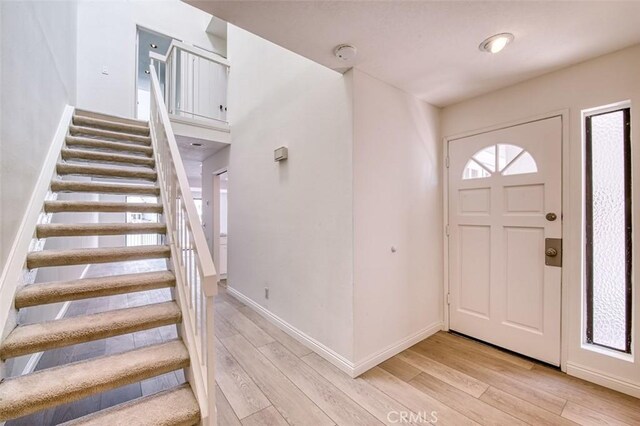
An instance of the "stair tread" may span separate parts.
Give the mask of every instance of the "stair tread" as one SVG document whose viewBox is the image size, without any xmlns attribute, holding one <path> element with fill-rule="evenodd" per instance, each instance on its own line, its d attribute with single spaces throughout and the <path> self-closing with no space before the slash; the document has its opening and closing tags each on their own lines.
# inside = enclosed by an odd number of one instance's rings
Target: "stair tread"
<svg viewBox="0 0 640 426">
<path fill-rule="evenodd" d="M 58 163 L 56 167 L 57 173 L 61 175 L 67 175 L 71 174 L 78 175 L 84 175 L 130 179 L 141 179 L 154 181 L 157 180 L 157 173 L 153 170 L 147 168 L 135 167 L 129 167 L 103 166 L 82 164 L 62 163 Z"/>
<path fill-rule="evenodd" d="M 64 223 L 51 223 L 49 224 L 39 224 L 36 228 L 36 234 L 38 238 L 70 236 L 85 236 L 108 235 L 154 234 L 166 234 L 166 225 L 162 223 L 72 223 L 68 224 Z"/>
<path fill-rule="evenodd" d="M 149 135 L 149 127 L 147 126 L 130 124 L 102 119 L 77 115 L 73 115 L 73 123 L 76 125 L 90 127 L 97 127 L 97 128 L 115 131 L 119 131 L 125 133 L 133 133 L 143 135 Z"/>
<path fill-rule="evenodd" d="M 155 160 L 151 157 L 140 156 L 106 152 L 86 150 L 63 148 L 61 151 L 62 158 L 65 160 L 71 159 L 100 162 L 120 163 L 141 165 L 145 165 L 152 168 L 155 164 Z"/>
<path fill-rule="evenodd" d="M 152 147 L 146 144 L 131 142 L 119 142 L 106 140 L 102 139 L 68 135 L 66 138 L 66 146 L 80 146 L 113 150 L 120 151 L 125 151 L 139 153 L 143 153 L 147 155 L 152 155 L 153 151 Z"/>
<path fill-rule="evenodd" d="M 182 368 L 189 366 L 189 354 L 183 343 L 178 339 L 161 344 L 148 346 L 117 354 L 104 356 L 48 369 L 6 380 L 0 384 L 0 421 L 23 416 L 64 403 L 73 401 Z"/>
<path fill-rule="evenodd" d="M 200 423 L 200 412 L 197 400 L 188 384 L 183 384 L 151 395 L 129 401 L 88 415 L 62 424 L 59 426 L 103 426 L 120 425 L 157 426 L 193 425 Z"/>
<path fill-rule="evenodd" d="M 54 180 L 51 183 L 51 190 L 54 192 L 95 192 L 106 193 L 129 194 L 142 194 L 160 196 L 160 188 L 156 185 L 124 183 L 87 182 Z"/>
<path fill-rule="evenodd" d="M 87 201 L 74 201 L 53 200 L 49 201 L 45 201 L 44 208 L 45 212 L 121 212 L 147 212 L 162 213 L 163 209 L 162 204 L 158 203 L 137 203 L 115 202 Z"/>
<path fill-rule="evenodd" d="M 136 307 L 119 309 L 98 313 L 18 326 L 6 337 L 0 346 L 0 358 L 5 359 L 81 343 L 163 326 L 177 323 L 181 321 L 181 312 L 177 304 L 172 301 Z"/>
<path fill-rule="evenodd" d="M 112 262 L 153 258 L 167 258 L 171 255 L 169 246 L 163 245 L 151 245 L 149 246 L 115 247 L 101 248 L 86 248 L 59 250 L 46 250 L 28 253 L 27 258 L 27 268 L 31 269 L 48 266 L 56 266 Z"/>
<path fill-rule="evenodd" d="M 84 109 L 76 108 L 74 115 L 84 117 L 95 118 L 115 122 L 119 122 L 141 126 L 148 126 L 150 122 L 143 120 L 130 118 L 98 112 Z"/>
<path fill-rule="evenodd" d="M 157 272 L 149 272 L 92 278 L 86 278 L 68 281 L 47 282 L 23 286 L 16 291 L 15 306 L 18 310 L 25 307 L 71 300 L 78 300 L 82 299 L 143 291 L 166 287 L 175 286 L 175 275 L 169 271 L 159 271 Z"/>
<path fill-rule="evenodd" d="M 130 133 L 126 133 L 83 126 L 77 126 L 73 124 L 69 126 L 69 131 L 71 135 L 88 135 L 117 140 L 133 141 L 145 143 L 150 146 L 151 140 L 150 136 L 138 135 Z"/>
</svg>

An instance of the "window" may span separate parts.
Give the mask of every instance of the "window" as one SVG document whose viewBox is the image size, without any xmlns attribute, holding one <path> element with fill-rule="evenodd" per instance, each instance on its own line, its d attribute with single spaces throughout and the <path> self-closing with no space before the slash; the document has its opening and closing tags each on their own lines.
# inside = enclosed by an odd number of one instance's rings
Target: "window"
<svg viewBox="0 0 640 426">
<path fill-rule="evenodd" d="M 467 163 L 463 172 L 463 180 L 471 179 L 486 178 L 499 171 L 503 176 L 531 173 L 537 173 L 537 166 L 535 161 L 531 155 L 522 148 L 515 145 L 507 144 L 500 144 L 486 147 L 475 153 Z"/>
<path fill-rule="evenodd" d="M 591 114 L 585 117 L 585 242 L 586 314 L 586 342 L 619 351 L 631 353 L 631 302 L 632 240 L 630 110 L 627 108 Z"/>
<path fill-rule="evenodd" d="M 161 244 L 162 240 L 160 234 L 126 234 L 126 246 L 132 246 L 155 245 Z M 159 214 L 155 213 L 141 212 L 126 212 L 126 223 L 157 223 L 159 220 Z M 145 204 L 153 204 L 157 203 L 157 197 L 137 196 L 126 196 L 126 203 Z"/>
</svg>

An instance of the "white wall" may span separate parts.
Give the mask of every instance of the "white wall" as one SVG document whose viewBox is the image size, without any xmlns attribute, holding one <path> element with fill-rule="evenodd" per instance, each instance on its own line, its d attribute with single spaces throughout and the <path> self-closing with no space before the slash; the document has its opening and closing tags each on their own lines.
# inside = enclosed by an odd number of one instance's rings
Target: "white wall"
<svg viewBox="0 0 640 426">
<path fill-rule="evenodd" d="M 22 220 L 65 106 L 76 102 L 76 89 L 77 3 L 70 1 L 55 2 L 36 1 L 32 2 L 0 2 L 2 63 L 0 92 L 2 96 L 0 111 L 2 124 L 0 150 L 0 210 L 2 214 L 0 225 L 1 243 L 0 267 L 5 267 L 4 263 Z M 37 273 L 36 282 L 77 279 L 85 269 L 81 265 L 61 268 L 41 268 Z M 53 304 L 40 307 L 21 310 L 19 320 L 23 323 L 50 320 L 59 314 L 63 304 Z M 71 247 L 95 247 L 98 241 L 95 237 L 51 238 L 45 242 L 45 249 L 63 249 Z M 97 219 L 95 214 L 54 214 L 52 223 L 93 222 Z M 11 361 L 8 371 L 11 375 L 21 373 L 29 357 L 22 357 Z M 81 194 L 60 194 L 59 199 L 89 200 L 93 197 Z"/>
<path fill-rule="evenodd" d="M 0 49 L 2 61 L 0 92 L 2 93 L 0 111 L 2 126 L 0 136 L 0 233 L 0 268 L 4 267 L 5 261 L 32 193 L 42 165 L 65 105 L 74 104 L 76 95 L 76 36 L 77 6 L 75 2 L 58 2 L 34 1 L 30 2 L 0 2 L 1 18 Z"/>
<path fill-rule="evenodd" d="M 439 330 L 442 324 L 442 225 L 441 160 L 439 133 L 439 110 L 415 97 L 359 71 L 354 71 L 354 146 L 353 150 L 354 200 L 354 308 L 355 362 L 370 367 L 410 345 Z"/>
<path fill-rule="evenodd" d="M 229 258 L 228 285 L 264 307 L 300 331 L 346 359 L 352 359 L 352 285 L 353 281 L 352 216 L 352 151 L 351 78 L 332 71 L 236 27 L 228 26 L 228 54 L 233 67 L 230 76 L 230 121 L 233 125 L 233 138 L 229 161 Z M 282 145 L 289 146 L 289 159 L 281 164 L 273 161 L 273 150 Z M 271 298 L 265 299 L 263 289 L 268 286 Z"/>
<path fill-rule="evenodd" d="M 564 190 L 564 265 L 563 284 L 568 291 L 568 300 L 564 301 L 568 310 L 568 335 L 563 336 L 568 352 L 563 360 L 569 373 L 612 386 L 620 390 L 640 396 L 640 333 L 640 290 L 638 268 L 634 267 L 634 316 L 635 320 L 633 340 L 635 360 L 624 360 L 607 356 L 582 347 L 582 268 L 580 256 L 582 245 L 581 237 L 582 225 L 582 127 L 581 110 L 627 100 L 632 102 L 632 143 L 633 148 L 640 146 L 640 79 L 637 74 L 640 67 L 640 45 L 629 48 L 540 77 L 502 90 L 445 108 L 442 117 L 442 131 L 445 136 L 527 118 L 563 109 L 569 109 L 568 146 L 568 156 L 562 160 L 569 190 Z M 633 196 L 634 226 L 640 226 L 640 162 L 640 150 L 634 149 L 633 154 Z M 634 265 L 640 265 L 640 250 L 634 250 Z M 640 246 L 640 233 L 635 232 L 634 241 L 635 248 Z"/>
<path fill-rule="evenodd" d="M 4 50 L 2 45 L 2 41 L 4 38 L 2 29 L 4 28 L 3 21 L 3 15 L 4 15 L 2 6 L 0 4 L 0 146 L 1 147 L 3 136 L 2 127 L 3 115 L 1 112 L 3 104 L 3 92 L 4 92 L 2 83 L 3 81 L 3 64 L 4 62 L 3 55 Z M 3 180 L 1 170 L 0 172 L 0 235 L 3 235 L 2 240 L 0 242 L 0 270 L 3 270 L 6 257 L 6 243 L 4 235 L 4 223 L 3 194 L 2 182 Z M 0 164 L 2 167 L 3 150 L 0 147 Z"/>
<path fill-rule="evenodd" d="M 205 32 L 211 20 L 211 15 L 177 0 L 144 1 L 132 0 L 113 0 L 109 1 L 80 1 L 78 9 L 78 55 L 80 59 L 77 64 L 78 86 L 78 108 L 134 118 L 135 110 L 136 58 L 136 25 L 141 26 L 177 39 L 223 54 L 224 45 L 223 41 Z M 108 76 L 102 73 L 104 67 L 107 67 Z"/>
</svg>

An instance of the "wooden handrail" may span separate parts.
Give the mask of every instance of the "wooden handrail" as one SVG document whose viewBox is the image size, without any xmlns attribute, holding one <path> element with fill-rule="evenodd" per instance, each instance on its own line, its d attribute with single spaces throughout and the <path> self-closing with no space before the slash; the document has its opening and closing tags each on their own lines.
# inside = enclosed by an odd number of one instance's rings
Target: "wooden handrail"
<svg viewBox="0 0 640 426">
<path fill-rule="evenodd" d="M 203 425 L 216 426 L 215 389 L 215 347 L 214 324 L 214 297 L 217 293 L 217 274 L 191 192 L 184 167 L 163 97 L 155 67 L 150 65 L 151 83 L 151 103 L 150 128 L 163 207 L 163 219 L 167 226 L 167 237 L 171 252 L 171 267 L 176 277 L 176 297 L 182 312 L 182 336 L 190 355 L 191 363 L 188 370 L 187 378 L 199 403 Z"/>
<path fill-rule="evenodd" d="M 175 137 L 172 130 L 168 112 L 164 103 L 161 93 L 159 82 L 155 68 L 151 66 L 152 91 L 156 102 L 158 102 L 158 112 L 160 116 L 160 121 L 167 136 L 171 157 L 174 161 L 175 173 L 184 201 L 185 206 L 187 213 L 187 221 L 191 224 L 199 224 L 192 231 L 194 239 L 195 249 L 200 254 L 199 259 L 203 274 L 205 278 L 217 275 L 216 270 L 209 249 L 206 239 L 190 188 L 187 177 Z M 217 294 L 217 282 L 213 289 L 206 289 L 204 290 L 212 295 Z"/>
</svg>

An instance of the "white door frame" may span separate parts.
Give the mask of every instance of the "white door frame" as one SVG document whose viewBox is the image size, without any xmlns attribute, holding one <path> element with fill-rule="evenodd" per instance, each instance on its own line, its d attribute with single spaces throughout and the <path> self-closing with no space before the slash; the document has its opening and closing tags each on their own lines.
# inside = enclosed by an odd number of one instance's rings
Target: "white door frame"
<svg viewBox="0 0 640 426">
<path fill-rule="evenodd" d="M 224 173 L 228 173 L 228 167 L 225 167 L 212 172 L 213 185 L 212 208 L 212 224 L 213 242 L 212 240 L 214 265 L 218 267 L 220 259 L 220 175 Z M 224 276 L 228 276 L 228 263 L 227 266 L 227 272 Z"/>
<path fill-rule="evenodd" d="M 138 119 L 138 87 L 139 49 L 139 34 L 140 30 L 150 33 L 156 34 L 159 36 L 169 38 L 174 40 L 183 41 L 179 39 L 171 36 L 164 33 L 140 24 L 136 24 L 136 45 L 135 50 L 134 71 L 135 75 L 134 82 L 134 110 L 132 116 Z"/>
<path fill-rule="evenodd" d="M 450 291 L 449 268 L 449 238 L 448 233 L 449 213 L 448 196 L 449 184 L 448 161 L 449 142 L 459 139 L 503 129 L 555 117 L 560 117 L 562 124 L 562 134 L 561 138 L 562 150 L 561 174 L 562 178 L 562 216 L 570 219 L 570 206 L 568 194 L 570 190 L 569 158 L 569 109 L 563 109 L 518 120 L 443 137 L 442 147 L 443 163 L 442 171 L 443 191 L 443 258 L 444 262 L 443 277 L 443 329 L 448 332 L 450 325 L 450 312 L 449 295 Z M 563 264 L 561 276 L 562 289 L 561 294 L 561 341 L 560 366 L 562 371 L 566 372 L 566 365 L 569 339 L 565 338 L 569 332 L 569 311 L 571 306 L 569 295 L 570 269 L 567 265 L 565 253 L 581 253 L 580 241 L 573 243 L 570 230 L 576 226 L 580 227 L 581 223 L 568 225 L 563 220 L 562 227 L 563 253 Z"/>
</svg>

